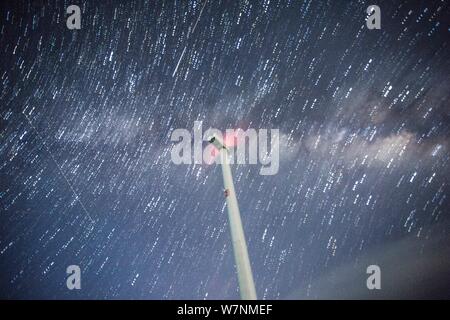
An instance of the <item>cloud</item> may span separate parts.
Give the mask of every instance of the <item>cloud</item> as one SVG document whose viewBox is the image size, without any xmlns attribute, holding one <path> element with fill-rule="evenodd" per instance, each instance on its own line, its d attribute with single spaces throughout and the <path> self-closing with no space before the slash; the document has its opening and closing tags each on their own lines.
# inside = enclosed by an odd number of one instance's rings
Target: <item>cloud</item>
<svg viewBox="0 0 450 320">
<path fill-rule="evenodd" d="M 69 124 L 65 122 L 60 125 L 55 135 L 56 140 L 65 143 L 89 144 L 93 147 L 98 145 L 121 146 L 128 144 L 136 143 L 142 135 L 147 135 L 150 141 L 153 136 L 149 133 L 151 132 L 154 122 L 153 120 L 150 124 L 144 123 L 143 119 L 136 117 L 130 117 L 125 115 L 107 113 L 92 115 L 77 119 L 72 123 Z"/>
<path fill-rule="evenodd" d="M 375 163 L 386 164 L 395 159 L 400 161 L 408 148 L 413 148 L 415 144 L 411 143 L 415 140 L 415 136 L 412 132 L 404 131 L 403 132 L 385 137 L 381 137 L 377 138 L 372 142 L 358 136 L 348 139 L 351 140 L 348 144 L 345 144 L 341 152 L 344 154 L 344 158 L 348 161 L 354 160 L 355 158 L 372 160 Z"/>
<path fill-rule="evenodd" d="M 425 299 L 449 299 L 448 284 L 450 278 L 448 272 L 450 265 L 450 249 L 448 245 L 449 236 L 445 235 L 441 226 L 434 225 L 426 240 L 420 238 L 416 235 L 410 235 L 399 240 L 386 243 L 363 253 L 359 257 L 330 270 L 312 280 L 310 284 L 303 284 L 285 298 L 289 299 Z M 366 281 L 369 276 L 366 271 L 369 265 L 378 265 L 381 270 L 381 290 L 367 290 Z"/>
<path fill-rule="evenodd" d="M 320 161 L 322 159 L 330 159 L 339 160 L 346 164 L 351 165 L 355 162 L 369 166 L 385 166 L 389 167 L 393 164 L 397 163 L 406 164 L 416 164 L 419 159 L 423 161 L 431 160 L 435 156 L 443 155 L 448 149 L 448 142 L 442 138 L 438 138 L 426 140 L 420 139 L 415 133 L 405 130 L 385 136 L 381 135 L 377 135 L 376 129 L 365 133 L 351 132 L 348 128 L 331 129 L 321 134 L 314 134 L 298 138 L 285 134 L 280 134 L 280 149 L 281 159 L 285 161 L 293 160 L 300 156 Z"/>
</svg>

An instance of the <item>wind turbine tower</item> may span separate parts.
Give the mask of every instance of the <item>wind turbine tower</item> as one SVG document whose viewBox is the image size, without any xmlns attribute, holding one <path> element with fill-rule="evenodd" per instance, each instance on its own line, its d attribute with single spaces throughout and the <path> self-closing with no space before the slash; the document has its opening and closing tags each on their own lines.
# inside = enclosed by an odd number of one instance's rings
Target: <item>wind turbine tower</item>
<svg viewBox="0 0 450 320">
<path fill-rule="evenodd" d="M 222 171 L 228 214 L 230 228 L 235 262 L 237 270 L 241 299 L 246 300 L 256 300 L 257 298 L 247 247 L 239 209 L 229 162 L 229 153 L 227 148 L 217 136 L 213 136 L 207 140 L 218 149 L 221 162 Z"/>
</svg>

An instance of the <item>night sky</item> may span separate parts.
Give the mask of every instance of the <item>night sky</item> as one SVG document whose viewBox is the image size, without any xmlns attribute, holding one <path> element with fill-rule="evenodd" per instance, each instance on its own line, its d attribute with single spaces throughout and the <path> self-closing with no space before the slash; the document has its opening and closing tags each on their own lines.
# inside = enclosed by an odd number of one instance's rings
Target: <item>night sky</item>
<svg viewBox="0 0 450 320">
<path fill-rule="evenodd" d="M 280 167 L 277 175 L 259 175 L 260 165 L 233 165 L 233 174 L 259 299 L 374 298 L 411 298 L 450 297 L 450 76 L 450 1 L 280 1 L 158 1 L 17 1 L 0 2 L 0 298 L 87 299 L 238 299 L 239 294 L 224 197 L 220 165 L 175 165 L 171 160 L 171 132 L 179 127 L 192 131 L 194 121 L 203 121 L 203 128 L 280 129 Z M 381 31 L 366 28 L 366 8 L 373 3 L 381 7 Z M 382 290 L 368 290 L 366 268 L 372 264 L 380 265 Z M 73 3 L 81 7 L 81 30 L 68 30 L 66 8 Z M 68 265 L 81 266 L 81 290 L 69 290 L 66 286 Z"/>
</svg>

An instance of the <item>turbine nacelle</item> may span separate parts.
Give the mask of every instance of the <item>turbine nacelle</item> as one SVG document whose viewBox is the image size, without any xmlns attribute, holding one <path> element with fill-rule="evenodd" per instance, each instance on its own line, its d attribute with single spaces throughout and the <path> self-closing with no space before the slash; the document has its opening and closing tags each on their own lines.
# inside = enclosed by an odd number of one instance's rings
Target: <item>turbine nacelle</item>
<svg viewBox="0 0 450 320">
<path fill-rule="evenodd" d="M 214 145 L 218 150 L 223 149 L 227 149 L 224 144 L 222 140 L 218 137 L 215 135 L 212 136 L 208 138 L 208 142 Z"/>
</svg>

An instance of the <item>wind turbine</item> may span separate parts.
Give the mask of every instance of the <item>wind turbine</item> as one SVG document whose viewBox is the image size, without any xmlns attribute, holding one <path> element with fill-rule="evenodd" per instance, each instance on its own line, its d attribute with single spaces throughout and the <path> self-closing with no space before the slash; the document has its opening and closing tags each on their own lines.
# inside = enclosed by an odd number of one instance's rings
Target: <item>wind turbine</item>
<svg viewBox="0 0 450 320">
<path fill-rule="evenodd" d="M 219 154 L 221 161 L 222 173 L 223 177 L 230 229 L 234 255 L 237 271 L 241 299 L 246 300 L 256 300 L 257 298 L 248 252 L 241 219 L 230 166 L 229 161 L 229 153 L 227 148 L 217 136 L 212 136 L 207 140 L 219 150 Z"/>
</svg>

